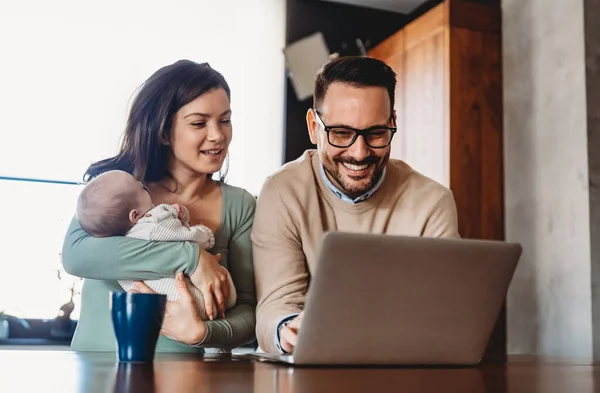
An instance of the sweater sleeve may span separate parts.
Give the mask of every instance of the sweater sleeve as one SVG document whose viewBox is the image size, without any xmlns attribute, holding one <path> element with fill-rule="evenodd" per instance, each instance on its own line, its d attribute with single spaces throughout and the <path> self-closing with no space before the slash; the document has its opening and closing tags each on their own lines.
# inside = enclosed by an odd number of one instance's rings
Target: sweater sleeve
<svg viewBox="0 0 600 393">
<path fill-rule="evenodd" d="M 259 197 L 252 236 L 258 304 L 257 309 L 257 336 L 260 347 L 266 352 L 279 353 L 276 343 L 276 327 L 283 317 L 301 312 L 303 308 L 308 285 L 308 273 L 306 265 L 306 260 L 296 226 L 273 181 L 267 181 L 264 186 Z"/>
<path fill-rule="evenodd" d="M 429 237 L 444 237 L 459 238 L 458 226 L 457 209 L 453 194 L 449 189 L 442 196 L 431 212 L 423 230 L 422 236 Z"/>
<path fill-rule="evenodd" d="M 75 217 L 67 230 L 62 249 L 62 260 L 65 271 L 70 274 L 84 278 L 103 280 L 150 280 L 168 277 L 173 277 L 179 272 L 189 275 L 194 272 L 198 264 L 199 250 L 198 245 L 191 242 L 155 242 L 120 236 L 100 238 L 93 237 L 83 230 Z"/>
<path fill-rule="evenodd" d="M 237 295 L 237 301 L 235 306 L 227 311 L 225 319 L 216 319 L 212 321 L 205 321 L 207 329 L 206 337 L 198 346 L 204 347 L 233 348 L 254 341 L 256 320 L 255 313 L 256 301 L 252 248 L 250 236 L 254 220 L 255 207 L 256 203 L 255 198 L 248 192 L 240 189 L 242 193 L 240 200 L 232 209 L 232 216 L 237 217 L 232 232 L 232 236 L 229 242 L 229 257 L 228 268 L 235 286 Z"/>
</svg>

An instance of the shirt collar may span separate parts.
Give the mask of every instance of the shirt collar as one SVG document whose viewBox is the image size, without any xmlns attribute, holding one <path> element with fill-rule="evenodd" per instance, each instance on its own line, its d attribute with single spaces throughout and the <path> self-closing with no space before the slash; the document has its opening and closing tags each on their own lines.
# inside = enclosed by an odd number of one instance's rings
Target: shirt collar
<svg viewBox="0 0 600 393">
<path fill-rule="evenodd" d="M 382 174 L 380 178 L 374 187 L 373 187 L 365 193 L 354 199 L 351 198 L 338 189 L 330 180 L 326 174 L 324 168 L 322 164 L 320 164 L 320 168 L 321 176 L 325 184 L 333 193 L 337 197 L 342 200 L 353 204 L 357 204 L 366 200 L 372 196 L 379 189 L 383 183 L 386 173 L 386 167 L 384 167 Z"/>
</svg>

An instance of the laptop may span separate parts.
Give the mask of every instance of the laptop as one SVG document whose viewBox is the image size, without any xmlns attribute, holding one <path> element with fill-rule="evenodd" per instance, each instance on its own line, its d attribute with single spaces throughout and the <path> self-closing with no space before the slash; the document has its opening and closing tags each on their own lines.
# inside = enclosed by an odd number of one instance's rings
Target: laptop
<svg viewBox="0 0 600 393">
<path fill-rule="evenodd" d="M 522 251 L 521 245 L 507 242 L 479 240 L 414 237 L 336 232 L 329 232 L 324 237 L 319 251 L 317 268 L 312 277 L 305 305 L 304 319 L 298 337 L 297 344 L 292 355 L 266 354 L 255 354 L 259 360 L 304 365 L 476 365 L 481 361 L 500 312 Z"/>
</svg>

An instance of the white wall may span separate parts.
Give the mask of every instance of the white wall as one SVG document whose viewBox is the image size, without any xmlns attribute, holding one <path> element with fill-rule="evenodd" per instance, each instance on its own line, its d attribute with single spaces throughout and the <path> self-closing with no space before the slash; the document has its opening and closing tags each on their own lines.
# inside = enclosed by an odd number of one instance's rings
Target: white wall
<svg viewBox="0 0 600 393">
<path fill-rule="evenodd" d="M 525 250 L 508 296 L 508 349 L 510 353 L 536 353 L 546 355 L 588 358 L 592 356 L 589 212 L 583 15 L 583 0 L 503 0 L 504 93 L 505 191 L 507 240 L 521 242 Z"/>
<path fill-rule="evenodd" d="M 231 163 L 228 182 L 245 188 L 257 195 L 266 176 L 281 167 L 283 146 L 284 74 L 285 0 L 107 0 L 94 2 L 82 0 L 24 0 L 3 3 L 0 7 L 0 176 L 25 177 L 80 181 L 84 171 L 91 162 L 116 154 L 125 124 L 128 104 L 135 89 L 158 68 L 184 58 L 200 62 L 207 61 L 224 75 L 232 89 L 234 136 L 230 149 Z M 80 187 L 30 182 L 0 181 L 0 204 L 3 208 L 0 229 L 0 307 L 21 316 L 39 318 L 54 318 L 59 306 L 69 300 L 69 284 L 58 281 L 55 269 L 60 267 L 60 255 L 64 234 L 73 214 Z M 45 296 L 31 296 L 31 288 Z"/>
<path fill-rule="evenodd" d="M 258 192 L 264 178 L 282 164 L 284 70 L 285 0 L 108 0 L 97 2 L 74 0 L 26 0 L 6 3 L 0 13 L 0 51 L 1 55 L 0 92 L 0 175 L 73 180 L 79 180 L 89 163 L 116 153 L 126 118 L 127 104 L 136 87 L 157 69 L 182 58 L 208 62 L 223 74 L 231 86 L 234 129 L 234 140 L 231 147 L 230 183 L 242 186 L 254 193 Z"/>
</svg>

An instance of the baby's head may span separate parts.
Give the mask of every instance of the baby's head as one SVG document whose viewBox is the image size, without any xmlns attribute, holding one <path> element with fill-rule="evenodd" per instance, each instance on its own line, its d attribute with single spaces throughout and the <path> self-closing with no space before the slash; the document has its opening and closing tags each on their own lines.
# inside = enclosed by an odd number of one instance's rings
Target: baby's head
<svg viewBox="0 0 600 393">
<path fill-rule="evenodd" d="M 152 198 L 146 188 L 129 173 L 122 171 L 115 170 L 103 173 L 94 179 L 84 188 L 79 197 L 77 207 L 77 218 L 83 229 L 91 235 L 97 237 L 124 236 L 146 212 L 153 208 Z"/>
</svg>

